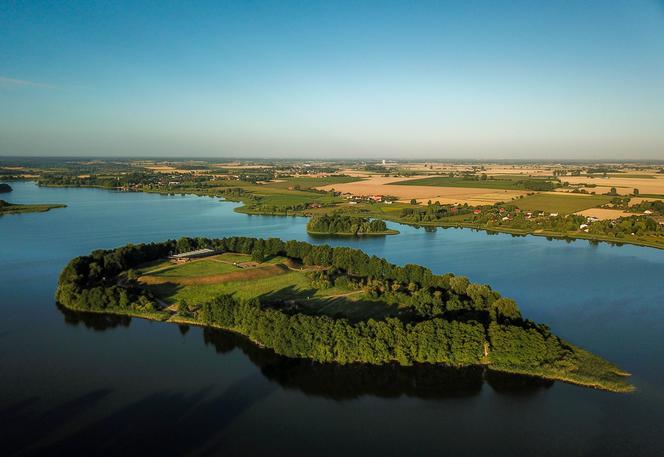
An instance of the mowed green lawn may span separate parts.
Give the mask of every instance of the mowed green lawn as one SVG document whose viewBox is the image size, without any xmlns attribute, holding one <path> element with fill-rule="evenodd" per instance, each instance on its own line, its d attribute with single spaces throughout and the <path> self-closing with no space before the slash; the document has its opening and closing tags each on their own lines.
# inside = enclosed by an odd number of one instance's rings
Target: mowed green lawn
<svg viewBox="0 0 664 457">
<path fill-rule="evenodd" d="M 513 200 L 509 203 L 518 206 L 520 209 L 528 211 L 542 211 L 550 213 L 558 213 L 562 215 L 573 213 L 587 209 L 596 207 L 609 202 L 612 197 L 600 195 L 587 195 L 565 194 L 540 193 Z"/>
<path fill-rule="evenodd" d="M 209 259 L 202 259 L 178 265 L 172 264 L 170 266 L 150 274 L 152 276 L 167 278 L 186 278 L 203 276 L 216 275 L 238 270 L 238 266 Z"/>
<path fill-rule="evenodd" d="M 203 303 L 211 300 L 217 296 L 225 294 L 231 294 L 240 299 L 249 299 L 268 295 L 274 300 L 287 299 L 294 293 L 304 293 L 311 290 L 310 282 L 302 272 L 291 271 L 287 273 L 265 278 L 208 284 L 201 284 L 184 286 L 173 284 L 160 284 L 147 286 L 166 303 L 178 303 L 185 299 L 191 305 Z"/>
</svg>

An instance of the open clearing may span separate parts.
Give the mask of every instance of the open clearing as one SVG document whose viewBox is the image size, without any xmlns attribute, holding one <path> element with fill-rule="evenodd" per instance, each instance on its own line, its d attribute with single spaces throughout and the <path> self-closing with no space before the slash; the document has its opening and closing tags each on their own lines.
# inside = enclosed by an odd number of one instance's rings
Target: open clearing
<svg viewBox="0 0 664 457">
<path fill-rule="evenodd" d="M 612 198 L 607 196 L 580 194 L 564 194 L 552 193 L 541 193 L 528 196 L 521 199 L 517 199 L 513 203 L 523 210 L 534 211 L 542 211 L 550 213 L 569 214 L 595 207 L 609 202 Z"/>
<path fill-rule="evenodd" d="M 334 287 L 326 289 L 317 289 L 311 286 L 307 273 L 317 267 L 299 270 L 291 268 L 299 266 L 280 256 L 259 264 L 251 261 L 250 256 L 241 254 L 226 253 L 220 255 L 192 261 L 181 264 L 174 264 L 166 260 L 155 261 L 140 267 L 135 271 L 144 272 L 137 281 L 158 296 L 165 304 L 172 305 L 186 301 L 190 306 L 209 301 L 222 294 L 233 294 L 236 298 L 245 299 L 259 298 L 261 302 L 297 312 L 335 316 L 341 316 L 351 319 L 379 318 L 398 314 L 398 308 L 387 306 L 384 302 L 369 298 L 364 291 Z M 236 265 L 252 265 L 245 268 Z"/>
</svg>

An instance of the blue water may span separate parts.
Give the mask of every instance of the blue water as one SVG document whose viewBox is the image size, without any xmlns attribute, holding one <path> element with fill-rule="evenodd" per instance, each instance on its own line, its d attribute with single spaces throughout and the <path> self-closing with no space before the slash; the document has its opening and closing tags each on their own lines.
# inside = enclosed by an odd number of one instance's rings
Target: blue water
<svg viewBox="0 0 664 457">
<path fill-rule="evenodd" d="M 15 191 L 2 197 L 14 203 L 65 203 L 69 207 L 44 213 L 0 216 L 0 442 L 7 453 L 86 454 L 141 453 L 227 455 L 444 455 L 664 455 L 664 251 L 647 248 L 488 234 L 462 228 L 430 232 L 390 223 L 402 234 L 383 238 L 312 240 L 305 233 L 306 218 L 249 216 L 233 212 L 236 204 L 212 198 L 114 192 L 94 189 L 44 188 L 25 182 L 11 184 Z M 559 383 L 543 383 L 521 378 L 482 379 L 482 373 L 316 367 L 281 359 L 231 335 L 138 320 L 90 318 L 60 311 L 52 300 L 59 272 L 72 257 L 100 248 L 185 236 L 218 237 L 240 235 L 303 240 L 356 247 L 398 263 L 422 263 L 438 273 L 450 271 L 487 284 L 517 300 L 526 317 L 548 324 L 558 335 L 603 356 L 631 372 L 638 392 L 627 395 L 606 393 Z"/>
</svg>

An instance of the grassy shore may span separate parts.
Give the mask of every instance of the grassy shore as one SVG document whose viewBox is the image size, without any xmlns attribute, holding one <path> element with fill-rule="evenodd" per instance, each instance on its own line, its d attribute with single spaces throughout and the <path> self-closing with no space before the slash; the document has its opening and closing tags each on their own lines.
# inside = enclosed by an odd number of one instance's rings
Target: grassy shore
<svg viewBox="0 0 664 457">
<path fill-rule="evenodd" d="M 8 203 L 0 199 L 0 216 L 4 215 L 13 214 L 19 214 L 37 212 L 45 212 L 57 208 L 63 208 L 67 206 L 63 204 L 16 204 Z"/>
</svg>

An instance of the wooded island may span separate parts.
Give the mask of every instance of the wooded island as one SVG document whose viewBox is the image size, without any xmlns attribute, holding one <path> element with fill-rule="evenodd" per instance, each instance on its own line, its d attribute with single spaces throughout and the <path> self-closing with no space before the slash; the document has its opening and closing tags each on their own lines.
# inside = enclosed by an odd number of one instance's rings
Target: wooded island
<svg viewBox="0 0 664 457">
<path fill-rule="evenodd" d="M 334 213 L 329 215 L 325 214 L 316 215 L 312 216 L 307 224 L 307 230 L 308 234 L 321 235 L 352 236 L 381 236 L 399 234 L 397 230 L 388 229 L 385 221 L 377 219 L 371 219 L 364 217 L 344 215 L 338 213 Z"/>
<path fill-rule="evenodd" d="M 451 274 L 435 275 L 427 268 L 416 265 L 398 266 L 355 249 L 272 239 L 232 237 L 220 239 L 185 238 L 157 243 L 124 246 L 113 250 L 99 250 L 72 260 L 62 272 L 56 295 L 57 302 L 70 309 L 142 317 L 150 319 L 220 328 L 243 334 L 256 343 L 287 357 L 304 358 L 323 363 L 412 364 L 418 363 L 443 364 L 456 367 L 482 365 L 491 370 L 525 374 L 618 392 L 629 392 L 634 389 L 625 379 L 627 373 L 605 360 L 558 338 L 546 326 L 523 318 L 516 303 L 484 285 L 470 283 L 467 278 Z"/>
</svg>

